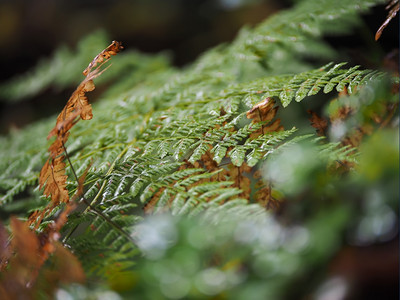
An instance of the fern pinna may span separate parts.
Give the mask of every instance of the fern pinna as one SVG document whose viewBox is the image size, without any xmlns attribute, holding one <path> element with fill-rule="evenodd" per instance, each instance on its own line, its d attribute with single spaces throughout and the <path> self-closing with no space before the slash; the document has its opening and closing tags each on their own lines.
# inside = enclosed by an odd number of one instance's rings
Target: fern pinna
<svg viewBox="0 0 400 300">
<path fill-rule="evenodd" d="M 139 62 L 129 70 L 130 75 L 119 76 L 112 68 L 118 69 L 118 61 L 108 70 L 116 80 L 100 101 L 93 106 L 93 120 L 75 123 L 83 109 L 69 109 L 67 115 L 58 121 L 51 135 L 56 135 L 56 141 L 49 148 L 51 156 L 47 164 L 45 139 L 28 139 L 51 129 L 53 120 L 44 121 L 2 140 L 1 147 L 15 149 L 15 153 L 1 151 L 0 202 L 11 212 L 18 211 L 14 205 L 21 203 L 32 211 L 29 220 L 44 237 L 52 225 L 53 232 L 60 232 L 63 245 L 71 248 L 82 264 L 87 275 L 92 278 L 107 277 L 107 270 L 133 271 L 142 249 L 133 229 L 147 215 L 168 212 L 175 216 L 201 216 L 216 223 L 224 212 L 245 218 L 263 218 L 280 208 L 294 190 L 287 190 L 276 173 L 274 163 L 304 142 L 315 152 L 315 161 L 324 163 L 324 168 L 336 175 L 352 173 L 358 162 L 360 141 L 375 128 L 390 125 L 397 107 L 392 101 L 370 96 L 366 90 L 375 88 L 376 83 L 389 85 L 398 82 L 397 78 L 387 80 L 386 73 L 327 61 L 335 59 L 335 51 L 321 40 L 321 36 L 334 28 L 338 33 L 347 31 L 353 24 L 345 21 L 381 1 L 318 1 L 302 1 L 291 10 L 281 12 L 252 29 L 243 29 L 233 44 L 213 48 L 184 70 L 176 70 L 158 57 L 152 58 L 127 51 L 120 54 L 120 62 L 147 61 L 144 67 Z M 318 95 L 322 101 L 334 97 L 327 110 L 326 119 L 310 111 L 312 125 L 322 137 L 318 137 L 311 126 L 292 123 L 287 108 Z M 92 80 L 103 72 L 95 67 L 118 51 L 109 47 L 93 60 L 86 73 L 87 78 L 77 89 L 80 96 L 94 88 Z M 49 192 L 46 186 L 43 194 L 37 187 L 39 170 L 45 164 L 39 183 L 41 189 L 59 171 L 59 179 Z M 11 89 L 1 91 L 10 96 L 20 82 L 10 82 Z M 359 109 L 363 104 L 380 108 L 374 111 Z M 313 56 L 320 66 L 309 62 Z M 349 124 L 357 129 L 343 130 Z"/>
</svg>

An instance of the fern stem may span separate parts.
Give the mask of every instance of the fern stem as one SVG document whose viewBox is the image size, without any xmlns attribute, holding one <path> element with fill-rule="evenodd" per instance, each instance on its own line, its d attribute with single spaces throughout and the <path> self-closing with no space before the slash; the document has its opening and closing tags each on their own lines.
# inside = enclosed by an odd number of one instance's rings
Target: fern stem
<svg viewBox="0 0 400 300">
<path fill-rule="evenodd" d="M 98 192 L 95 197 L 89 205 L 84 212 L 85 213 L 87 212 L 90 206 L 94 205 L 97 201 L 97 199 L 101 196 L 106 184 L 106 180 L 104 180 Z"/>
<path fill-rule="evenodd" d="M 135 244 L 135 242 L 129 234 L 121 227 L 113 221 L 107 216 L 101 212 L 101 211 L 94 207 L 90 205 L 90 203 L 83 197 L 82 196 L 81 201 L 86 204 L 89 209 L 100 217 L 102 218 L 108 223 L 116 230 L 124 236 L 131 242 L 134 244 Z"/>
<path fill-rule="evenodd" d="M 124 148 L 114 160 L 113 162 L 107 171 L 106 175 L 105 173 L 105 177 L 106 177 L 111 174 L 114 169 L 117 162 L 128 150 L 130 146 L 131 143 L 133 143 L 133 140 L 129 145 Z M 97 201 L 100 196 L 101 196 L 106 184 L 106 179 L 105 179 L 102 184 L 98 192 L 95 197 L 89 205 L 84 212 L 85 214 L 91 206 L 92 208 L 93 206 Z"/>
<path fill-rule="evenodd" d="M 87 205 L 87 207 L 83 213 L 87 213 L 88 209 L 96 214 L 100 217 L 102 218 L 130 241 L 134 244 L 134 241 L 127 232 L 126 232 L 117 224 L 99 210 L 92 206 L 92 204 L 87 201 L 88 200 L 83 197 L 82 196 L 81 200 L 83 203 Z M 72 164 L 66 148 L 64 143 L 62 141 L 62 144 L 64 151 L 66 157 L 68 161 L 73 174 L 77 182 L 79 182 L 79 180 L 74 168 Z M 77 229 L 78 225 L 76 225 L 68 234 L 63 240 L 63 242 L 66 242 L 75 230 Z M 117 158 L 114 162 L 114 163 L 110 168 L 115 166 L 115 163 L 118 158 L 117 156 Z M 120 155 L 120 156 L 124 154 L 126 152 L 122 151 Z M 107 174 L 108 176 L 108 171 Z M 105 180 L 104 183 L 106 182 Z"/>
<path fill-rule="evenodd" d="M 78 178 L 74 168 L 72 164 L 66 148 L 64 143 L 62 140 L 62 144 L 64 151 L 65 155 L 68 161 L 73 174 L 75 178 L 76 182 L 79 182 L 79 178 Z"/>
<path fill-rule="evenodd" d="M 73 174 L 77 183 L 79 183 L 79 180 L 76 173 L 74 168 L 72 164 L 67 150 L 63 141 L 62 140 L 62 144 L 64 151 L 65 155 L 68 161 Z M 68 234 L 64 237 L 63 242 L 64 243 L 66 242 L 73 233 L 78 227 L 78 225 L 75 226 L 75 227 L 70 230 Z"/>
<path fill-rule="evenodd" d="M 81 160 L 87 158 L 87 157 L 91 157 L 95 154 L 99 152 L 104 152 L 102 151 L 114 148 L 125 145 L 127 144 L 122 143 L 117 143 L 119 144 L 115 144 L 100 148 L 97 149 L 89 152 L 85 154 L 84 155 L 79 157 L 77 160 Z"/>
<path fill-rule="evenodd" d="M 78 228 L 79 224 L 78 224 L 74 226 L 63 239 L 62 242 L 64 244 L 66 243 L 69 238 L 70 238 L 73 233 Z"/>
<path fill-rule="evenodd" d="M 134 243 L 133 239 L 132 239 L 128 233 L 127 233 L 118 225 L 100 211 L 95 208 L 94 209 L 94 205 L 102 194 L 103 191 L 106 185 L 106 180 L 104 180 L 98 192 L 90 204 L 84 197 L 82 200 L 87 206 L 87 207 L 83 213 L 85 214 L 90 210 L 97 214 L 97 215 L 105 220 L 119 232 L 125 236 L 128 240 Z M 117 162 L 128 150 L 130 146 L 137 142 L 136 138 L 129 142 L 128 144 L 115 159 L 107 171 L 105 177 L 111 174 L 114 169 Z M 149 119 L 153 112 L 154 111 L 150 111 L 144 118 L 144 123 L 148 122 Z M 74 227 L 63 241 L 66 241 L 72 234 L 76 230 L 78 226 Z M 144 132 L 144 127 L 142 125 L 141 132 Z M 73 171 L 76 178 L 75 170 Z M 73 169 L 71 162 L 70 164 L 72 169 Z M 66 150 L 65 148 L 64 146 L 64 150 Z"/>
<path fill-rule="evenodd" d="M 105 175 L 105 177 L 111 174 L 114 169 L 117 162 L 128 150 L 133 144 L 137 142 L 137 141 L 136 137 L 130 142 L 128 144 L 114 160 L 113 162 L 107 171 Z M 88 206 L 84 212 L 84 213 L 88 211 L 89 207 L 91 206 L 93 207 L 96 202 L 101 195 L 106 185 L 106 180 L 105 178 L 98 192 L 95 197 L 90 204 L 90 206 Z M 144 118 L 143 123 L 146 124 L 153 113 L 153 110 L 152 110 L 146 114 Z M 140 129 L 140 133 L 143 133 L 144 129 L 143 125 Z"/>
<path fill-rule="evenodd" d="M 89 202 L 83 197 L 82 196 L 81 200 L 90 210 L 92 212 L 103 219 L 108 223 L 116 230 L 123 235 L 126 239 L 134 244 L 136 244 L 135 242 L 129 234 L 121 227 L 113 221 L 107 216 L 97 209 L 91 206 Z M 65 244 L 67 241 L 76 230 L 78 228 L 79 224 L 72 228 L 69 232 L 64 238 L 62 242 Z"/>
</svg>

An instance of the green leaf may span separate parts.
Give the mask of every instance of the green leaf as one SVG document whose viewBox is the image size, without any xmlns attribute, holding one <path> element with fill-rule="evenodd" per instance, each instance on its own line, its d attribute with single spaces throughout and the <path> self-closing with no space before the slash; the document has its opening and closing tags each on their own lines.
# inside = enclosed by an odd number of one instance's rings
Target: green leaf
<svg viewBox="0 0 400 300">
<path fill-rule="evenodd" d="M 179 160 L 193 145 L 195 141 L 196 140 L 190 139 L 186 139 L 186 138 L 177 142 L 173 147 L 175 150 L 173 156 L 176 159 L 174 160 Z"/>
<path fill-rule="evenodd" d="M 257 164 L 260 159 L 262 159 L 263 155 L 263 152 L 258 148 L 256 148 L 252 150 L 251 151 L 246 157 L 247 161 L 247 164 L 251 167 L 252 167 Z"/>
<path fill-rule="evenodd" d="M 209 148 L 208 144 L 203 142 L 201 142 L 199 146 L 195 149 L 193 153 L 189 159 L 189 162 L 193 164 L 195 162 L 200 159 L 203 154 L 206 153 Z"/>
<path fill-rule="evenodd" d="M 169 141 L 165 140 L 161 142 L 160 143 L 158 146 L 158 151 L 160 158 L 163 158 L 167 156 L 170 152 L 170 148 L 171 146 Z"/>
<path fill-rule="evenodd" d="M 358 74 L 353 71 L 356 71 L 359 67 L 360 66 L 356 66 L 350 69 L 342 76 L 340 81 L 336 88 L 338 92 L 339 92 L 343 91 L 345 86 L 350 83 L 351 79 L 356 75 Z"/>
<path fill-rule="evenodd" d="M 245 157 L 246 150 L 245 148 L 241 146 L 237 146 L 229 152 L 229 155 L 231 159 L 233 164 L 238 167 L 241 166 L 244 161 Z"/>
<path fill-rule="evenodd" d="M 143 191 L 140 196 L 140 200 L 143 204 L 144 203 L 148 200 L 155 194 L 158 189 L 158 185 L 155 183 L 151 183 L 147 185 Z"/>
<path fill-rule="evenodd" d="M 307 79 L 302 83 L 296 93 L 295 100 L 297 102 L 299 102 L 304 99 L 307 95 L 313 84 L 315 80 L 313 79 Z"/>
<path fill-rule="evenodd" d="M 213 153 L 214 153 L 213 160 L 219 164 L 226 155 L 227 149 L 227 148 L 218 144 L 210 151 Z"/>
<path fill-rule="evenodd" d="M 142 178 L 137 178 L 132 184 L 130 188 L 130 193 L 132 197 L 135 197 L 140 191 L 144 184 L 144 180 L 140 179 Z"/>
<path fill-rule="evenodd" d="M 340 69 L 342 66 L 346 64 L 347 63 L 339 63 L 332 67 L 328 72 L 324 72 L 322 76 L 316 80 L 316 81 L 314 85 L 310 90 L 308 94 L 308 96 L 314 95 L 318 93 L 323 85 L 325 84 L 325 81 L 331 77 L 331 75 L 336 73 L 336 70 Z"/>
<path fill-rule="evenodd" d="M 284 86 L 283 90 L 279 95 L 280 100 L 281 100 L 283 107 L 287 107 L 289 105 L 293 98 L 295 93 L 295 90 L 292 88 Z"/>
</svg>

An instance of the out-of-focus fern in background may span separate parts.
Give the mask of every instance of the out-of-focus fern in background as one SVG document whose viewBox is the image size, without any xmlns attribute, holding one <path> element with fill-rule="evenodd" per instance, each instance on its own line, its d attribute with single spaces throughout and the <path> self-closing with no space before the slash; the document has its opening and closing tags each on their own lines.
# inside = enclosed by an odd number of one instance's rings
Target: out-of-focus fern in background
<svg viewBox="0 0 400 300">
<path fill-rule="evenodd" d="M 97 82 L 102 94 L 93 106 L 93 120 L 80 122 L 73 128 L 66 146 L 74 168 L 79 176 L 90 165 L 85 182 L 85 198 L 113 223 L 108 222 L 89 208 L 80 208 L 72 214 L 62 232 L 62 241 L 78 257 L 88 278 L 88 285 L 67 285 L 54 290 L 57 296 L 87 299 L 106 294 L 111 298 L 176 299 L 218 298 L 225 299 L 303 299 L 311 296 L 321 300 L 334 292 L 337 298 L 366 299 L 384 291 L 386 300 L 397 293 L 398 278 L 390 273 L 397 270 L 398 168 L 398 74 L 344 63 L 340 51 L 323 39 L 326 34 L 345 35 L 362 24 L 360 15 L 383 1 L 350 0 L 326 1 L 304 0 L 255 26 L 243 28 L 232 43 L 220 45 L 207 51 L 193 63 L 181 69 L 174 67 L 166 54 L 147 55 L 128 49 L 113 59 L 113 64 Z M 53 115 L 0 138 L 0 213 L 4 223 L 13 214 L 25 219 L 31 211 L 45 207 L 47 201 L 38 189 L 38 174 L 46 158 L 46 136 L 56 120 Z M 21 101 L 50 87 L 67 88 L 81 81 L 80 73 L 97 53 L 109 43 L 109 37 L 101 30 L 84 39 L 74 51 L 62 48 L 28 74 L 0 85 L 0 96 L 9 101 Z M 327 121 L 325 137 L 319 137 L 309 123 L 307 109 L 312 109 Z M 67 167 L 69 192 L 73 193 L 77 187 L 71 168 Z M 135 240 L 134 244 L 116 226 Z M 40 228 L 52 221 L 50 215 Z M 256 115 L 249 113 L 256 105 Z"/>
</svg>

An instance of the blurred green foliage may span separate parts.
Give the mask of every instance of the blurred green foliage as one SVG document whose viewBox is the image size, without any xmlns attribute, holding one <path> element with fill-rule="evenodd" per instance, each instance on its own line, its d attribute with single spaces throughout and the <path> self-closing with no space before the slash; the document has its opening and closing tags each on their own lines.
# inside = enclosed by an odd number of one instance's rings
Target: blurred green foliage
<svg viewBox="0 0 400 300">
<path fill-rule="evenodd" d="M 94 120 L 79 123 L 73 128 L 67 148 L 77 174 L 91 166 L 85 182 L 85 197 L 114 223 L 107 222 L 93 211 L 80 208 L 72 214 L 61 233 L 63 242 L 80 259 L 88 278 L 87 285 L 71 285 L 56 287 L 56 299 L 269 299 L 324 299 L 333 293 L 337 299 L 354 296 L 353 278 L 347 278 L 343 270 L 331 271 L 335 259 L 348 247 L 365 248 L 394 240 L 398 236 L 399 161 L 398 78 L 376 70 L 365 70 L 359 66 L 344 68 L 344 63 L 328 63 L 339 54 L 322 40 L 323 33 L 343 34 L 357 23 L 359 12 L 381 1 L 319 1 L 305 0 L 250 29 L 243 29 L 234 43 L 211 49 L 192 65 L 180 70 L 172 68 L 165 56 L 148 56 L 128 51 L 117 56 L 101 82 L 108 89 L 94 106 Z M 54 121 L 51 117 L 0 139 L 0 213 L 5 222 L 14 213 L 26 218 L 28 213 L 47 204 L 37 187 L 37 176 L 46 157 L 46 136 Z M 100 44 L 104 44 L 104 33 L 97 33 L 84 40 L 76 53 L 63 50 L 37 69 L 35 75 L 16 80 L 1 91 L 18 99 L 51 85 L 68 85 L 79 80 L 79 74 Z M 277 116 L 290 129 L 253 135 L 270 121 L 252 122 L 245 114 L 268 97 L 275 99 L 280 110 Z M 310 107 L 317 110 L 327 122 L 326 137 L 317 137 L 304 112 Z M 255 201 L 259 183 L 270 187 L 268 197 L 279 202 L 279 208 L 269 210 Z M 67 186 L 72 194 L 78 184 L 71 179 Z M 383 256 L 375 256 L 361 262 L 366 265 L 369 260 L 385 260 Z M 237 185 L 238 178 L 244 181 L 248 178 L 248 186 Z M 52 221 L 50 217 L 42 224 L 42 228 Z M 240 171 L 245 164 L 253 169 Z M 209 179 L 219 174 L 217 182 Z M 215 166 L 213 170 L 207 169 L 207 164 Z M 20 90 L 27 82 L 29 89 Z"/>
</svg>

